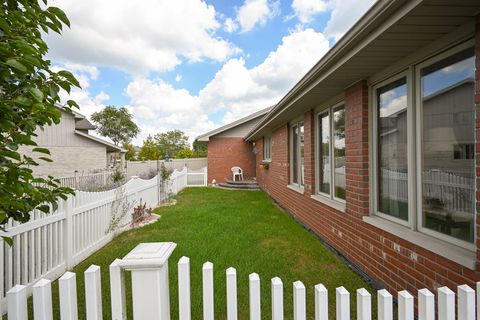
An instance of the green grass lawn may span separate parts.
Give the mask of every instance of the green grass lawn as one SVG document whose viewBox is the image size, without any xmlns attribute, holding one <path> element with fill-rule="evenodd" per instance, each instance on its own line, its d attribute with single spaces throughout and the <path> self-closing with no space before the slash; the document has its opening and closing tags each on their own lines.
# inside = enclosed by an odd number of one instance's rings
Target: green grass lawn
<svg viewBox="0 0 480 320">
<path fill-rule="evenodd" d="M 178 245 L 170 259 L 170 294 L 172 319 L 178 319 L 177 295 L 177 263 L 181 256 L 190 257 L 192 304 L 192 319 L 202 319 L 202 287 L 201 270 L 204 262 L 210 261 L 214 264 L 215 284 L 215 307 L 216 319 L 226 319 L 226 299 L 225 270 L 233 265 L 237 270 L 239 319 L 248 319 L 248 275 L 253 272 L 259 273 L 261 281 L 262 309 L 262 318 L 271 320 L 270 279 L 277 276 L 283 279 L 285 319 L 293 319 L 292 292 L 292 283 L 297 280 L 303 281 L 307 288 L 307 319 L 314 319 L 314 284 L 323 283 L 329 291 L 329 308 L 330 318 L 335 318 L 335 287 L 343 286 L 350 291 L 352 308 L 351 315 L 353 319 L 356 315 L 355 306 L 356 289 L 363 287 L 372 292 L 372 288 L 365 282 L 340 259 L 324 246 L 289 215 L 274 205 L 264 192 L 233 191 L 210 188 L 188 188 L 177 196 L 178 202 L 175 206 L 160 208 L 154 211 L 162 216 L 158 222 L 142 228 L 125 232 L 72 270 L 77 273 L 77 288 L 79 299 L 79 319 L 85 319 L 83 272 L 93 263 L 102 267 L 102 292 L 109 293 L 109 277 L 108 266 L 116 258 L 121 258 L 141 242 L 149 242 L 174 241 Z M 103 312 L 106 319 L 110 319 L 110 294 L 103 294 Z M 53 286 L 54 306 L 58 306 L 58 289 L 55 281 Z M 59 310 L 55 309 L 54 318 L 59 319 Z M 375 306 L 375 295 L 372 294 L 372 302 Z M 131 307 L 129 311 L 131 319 Z"/>
</svg>

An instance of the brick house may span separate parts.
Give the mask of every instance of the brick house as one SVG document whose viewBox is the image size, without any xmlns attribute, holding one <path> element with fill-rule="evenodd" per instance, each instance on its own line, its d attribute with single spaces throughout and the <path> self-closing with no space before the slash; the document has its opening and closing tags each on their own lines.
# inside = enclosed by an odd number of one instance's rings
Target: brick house
<svg viewBox="0 0 480 320">
<path fill-rule="evenodd" d="M 208 146 L 208 181 L 211 182 L 215 179 L 218 183 L 232 178 L 231 167 L 238 166 L 244 170 L 244 179 L 253 179 L 255 176 L 255 156 L 256 148 L 254 143 L 249 142 L 244 139 L 245 135 L 262 119 L 271 108 L 266 108 L 248 116 L 197 137 L 197 141 L 206 142 Z"/>
<path fill-rule="evenodd" d="M 424 287 L 434 290 L 441 286 L 455 287 L 465 283 L 473 287 L 480 278 L 480 193 L 477 188 L 480 183 L 479 141 L 480 137 L 480 2 L 471 0 L 423 0 L 407 1 L 393 0 L 377 2 L 278 103 L 244 138 L 257 147 L 255 176 L 259 184 L 274 200 L 377 285 L 395 291 L 406 289 L 413 293 Z"/>
</svg>

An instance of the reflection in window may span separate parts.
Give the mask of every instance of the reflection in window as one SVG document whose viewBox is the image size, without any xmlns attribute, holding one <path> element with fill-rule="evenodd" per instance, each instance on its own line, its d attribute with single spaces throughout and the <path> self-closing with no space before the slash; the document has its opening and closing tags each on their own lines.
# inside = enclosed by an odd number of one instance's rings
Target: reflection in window
<svg viewBox="0 0 480 320">
<path fill-rule="evenodd" d="M 291 152 L 292 157 L 291 161 L 292 165 L 292 183 L 297 184 L 298 184 L 298 132 L 298 125 L 293 125 L 291 131 L 292 129 L 292 136 L 291 134 L 292 140 L 292 154 Z"/>
<path fill-rule="evenodd" d="M 407 87 L 406 78 L 403 78 L 377 90 L 378 132 L 378 211 L 387 215 L 407 221 L 408 217 L 408 181 L 407 176 L 408 172 L 407 163 Z"/>
<path fill-rule="evenodd" d="M 330 161 L 330 119 L 329 114 L 327 111 L 326 113 L 320 114 L 318 122 L 319 126 L 318 133 L 319 131 L 319 153 L 318 157 L 319 165 L 319 190 L 321 193 L 330 194 L 330 182 L 331 178 Z"/>
<path fill-rule="evenodd" d="M 346 187 L 345 170 L 346 167 L 345 162 L 345 110 L 344 106 L 340 106 L 333 110 L 333 152 L 334 158 L 333 162 L 334 166 L 334 196 L 341 199 L 345 199 L 345 185 Z"/>
<path fill-rule="evenodd" d="M 422 221 L 423 227 L 463 240 L 474 242 L 475 210 L 475 170 L 474 153 L 475 133 L 474 74 L 475 66 L 473 49 L 470 49 L 434 64 L 422 70 L 421 74 L 422 88 L 422 105 L 421 110 L 423 114 L 422 131 L 423 166 L 422 171 L 423 212 Z"/>
</svg>

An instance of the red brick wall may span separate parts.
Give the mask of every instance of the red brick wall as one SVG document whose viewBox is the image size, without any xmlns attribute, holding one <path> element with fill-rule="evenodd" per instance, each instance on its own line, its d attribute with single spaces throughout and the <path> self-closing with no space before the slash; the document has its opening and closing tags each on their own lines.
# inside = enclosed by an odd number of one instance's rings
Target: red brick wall
<svg viewBox="0 0 480 320">
<path fill-rule="evenodd" d="M 285 125 L 275 130 L 272 135 L 272 162 L 267 170 L 261 167 L 262 154 L 257 155 L 257 182 L 278 203 L 306 225 L 322 239 L 333 247 L 364 272 L 376 283 L 394 292 L 405 289 L 414 294 L 421 288 L 428 288 L 433 291 L 442 286 L 448 286 L 455 291 L 457 285 L 465 283 L 473 287 L 476 281 L 480 281 L 480 274 L 426 250 L 412 243 L 366 223 L 362 219 L 363 215 L 368 214 L 369 195 L 368 174 L 368 96 L 365 82 L 360 82 L 345 91 L 346 115 L 347 207 L 345 212 L 338 211 L 310 197 L 310 186 L 302 194 L 287 187 L 289 167 L 288 154 L 288 126 Z M 314 132 L 312 123 L 313 113 L 308 111 L 304 116 L 305 122 L 306 164 L 306 184 L 314 186 Z M 477 84 L 477 105 L 479 101 L 479 85 Z M 256 144 L 261 147 L 261 140 Z"/>
<path fill-rule="evenodd" d="M 212 137 L 208 143 L 208 181 L 210 184 L 214 178 L 219 184 L 226 179 L 232 179 L 231 167 L 238 166 L 242 168 L 244 172 L 244 179 L 252 179 L 255 175 L 255 156 L 252 151 L 252 144 L 245 142 L 243 138 L 223 137 Z"/>
</svg>

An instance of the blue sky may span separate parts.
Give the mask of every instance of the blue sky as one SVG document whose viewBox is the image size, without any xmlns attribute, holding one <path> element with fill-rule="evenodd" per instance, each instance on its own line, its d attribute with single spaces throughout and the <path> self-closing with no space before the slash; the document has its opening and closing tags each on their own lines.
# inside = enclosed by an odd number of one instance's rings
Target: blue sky
<svg viewBox="0 0 480 320">
<path fill-rule="evenodd" d="M 374 0 L 300 0 L 282 1 L 260 0 L 216 1 L 186 0 L 179 1 L 157 0 L 128 1 L 124 0 L 84 0 L 80 2 L 72 0 L 55 0 L 49 4 L 63 8 L 73 25 L 62 36 L 48 35 L 46 40 L 50 48 L 49 57 L 56 67 L 71 70 L 79 79 L 83 88 L 73 92 L 69 98 L 75 99 L 81 106 L 80 112 L 88 116 L 108 105 L 128 108 L 141 129 L 141 133 L 133 142 L 139 146 L 147 135 L 174 129 L 184 130 L 191 140 L 202 133 L 276 103 L 328 50 L 372 4 Z"/>
</svg>

